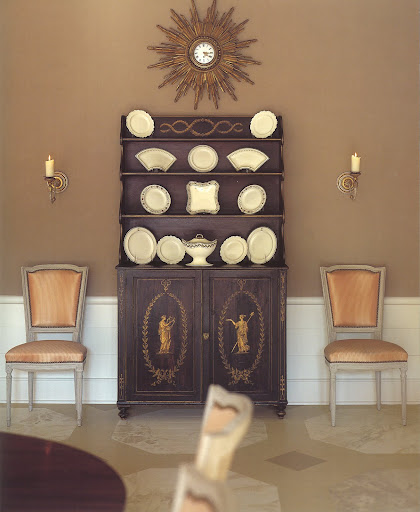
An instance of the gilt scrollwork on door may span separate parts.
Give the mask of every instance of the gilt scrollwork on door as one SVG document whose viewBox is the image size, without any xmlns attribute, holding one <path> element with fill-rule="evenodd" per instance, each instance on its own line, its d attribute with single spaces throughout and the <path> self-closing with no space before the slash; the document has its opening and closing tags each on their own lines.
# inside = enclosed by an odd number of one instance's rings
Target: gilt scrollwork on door
<svg viewBox="0 0 420 512">
<path fill-rule="evenodd" d="M 121 323 L 123 320 L 125 307 L 124 292 L 124 276 L 122 272 L 119 275 L 118 289 L 119 307 L 119 316 Z"/>
<path fill-rule="evenodd" d="M 283 272 L 280 276 L 280 320 L 282 323 L 284 329 L 284 325 L 286 317 L 286 276 Z"/>
<path fill-rule="evenodd" d="M 175 386 L 176 382 L 176 374 L 180 369 L 184 363 L 187 352 L 188 338 L 188 321 L 186 309 L 178 297 L 169 291 L 170 280 L 161 281 L 164 291 L 156 295 L 149 304 L 146 309 L 143 321 L 142 330 L 142 350 L 146 367 L 155 380 L 151 385 L 155 386 L 160 384 L 166 382 Z M 181 339 L 179 355 L 173 367 L 171 368 L 159 368 L 154 365 L 151 358 L 149 342 L 149 329 L 153 329 L 157 332 L 160 342 L 160 347 L 156 354 L 164 355 L 173 353 L 176 341 L 173 337 L 172 332 L 172 328 L 178 320 L 181 324 Z M 166 296 L 177 302 L 179 313 L 178 319 L 173 316 L 162 315 L 158 325 L 150 325 L 150 319 L 153 309 L 158 301 Z"/>
<path fill-rule="evenodd" d="M 265 331 L 263 311 L 255 295 L 251 292 L 244 289 L 245 281 L 241 280 L 239 284 L 240 289 L 228 297 L 223 306 L 220 315 L 218 325 L 218 346 L 219 352 L 223 365 L 230 377 L 229 385 L 235 385 L 242 381 L 247 384 L 252 384 L 250 377 L 260 363 L 263 355 L 265 340 Z M 259 329 L 258 327 L 257 349 L 255 359 L 249 367 L 240 369 L 233 366 L 229 361 L 225 346 L 224 335 L 225 326 L 226 322 L 231 321 L 234 327 L 236 335 L 236 345 L 228 352 L 233 353 L 236 348 L 238 350 L 234 353 L 239 355 L 253 352 L 253 347 L 249 345 L 248 334 L 248 324 L 254 316 L 255 311 Z M 246 315 L 241 313 L 238 322 L 227 318 L 228 309 L 232 302 L 240 295 L 244 295 L 248 297 L 255 306 L 255 310 L 246 319 Z"/>
<path fill-rule="evenodd" d="M 280 399 L 283 400 L 285 399 L 285 394 L 286 388 L 284 375 L 281 375 L 280 384 Z"/>
<path fill-rule="evenodd" d="M 121 374 L 119 378 L 119 398 L 122 399 L 124 398 L 125 383 L 123 374 Z"/>
</svg>

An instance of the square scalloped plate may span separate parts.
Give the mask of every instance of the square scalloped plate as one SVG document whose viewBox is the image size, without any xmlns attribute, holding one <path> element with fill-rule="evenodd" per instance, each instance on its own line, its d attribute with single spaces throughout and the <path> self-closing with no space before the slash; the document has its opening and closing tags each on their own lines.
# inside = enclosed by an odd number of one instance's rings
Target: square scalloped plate
<svg viewBox="0 0 420 512">
<path fill-rule="evenodd" d="M 220 209 L 218 199 L 219 183 L 214 180 L 204 183 L 193 181 L 188 182 L 186 186 L 188 200 L 186 208 L 187 212 L 191 214 L 204 213 L 217 214 Z"/>
</svg>

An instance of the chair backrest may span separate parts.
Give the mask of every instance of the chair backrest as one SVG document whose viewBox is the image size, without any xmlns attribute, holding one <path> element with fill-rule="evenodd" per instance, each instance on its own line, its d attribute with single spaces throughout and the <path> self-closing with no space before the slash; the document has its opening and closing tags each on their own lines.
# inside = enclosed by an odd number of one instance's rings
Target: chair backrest
<svg viewBox="0 0 420 512">
<path fill-rule="evenodd" d="M 374 338 L 380 339 L 382 334 L 383 304 L 384 300 L 386 267 L 374 267 L 366 265 L 337 265 L 328 267 L 320 267 L 321 278 L 327 322 L 328 342 L 336 340 L 338 333 L 353 332 L 362 332 L 372 333 Z"/>
<path fill-rule="evenodd" d="M 252 418 L 253 406 L 252 402 L 246 395 L 229 392 L 219 385 L 210 385 L 206 401 L 201 428 L 200 437 L 196 455 L 195 466 L 208 478 L 216 480 L 225 480 L 235 450 L 248 430 Z"/>
<path fill-rule="evenodd" d="M 49 264 L 21 268 L 27 341 L 35 341 L 37 333 L 46 332 L 63 332 L 72 333 L 72 340 L 80 342 L 81 329 L 83 321 L 84 306 L 86 291 L 88 268 L 67 264 Z"/>
<path fill-rule="evenodd" d="M 171 512 L 235 512 L 237 509 L 236 502 L 230 491 L 224 482 L 218 482 L 207 478 L 191 464 L 184 464 L 179 467 L 176 488 L 172 505 Z"/>
</svg>

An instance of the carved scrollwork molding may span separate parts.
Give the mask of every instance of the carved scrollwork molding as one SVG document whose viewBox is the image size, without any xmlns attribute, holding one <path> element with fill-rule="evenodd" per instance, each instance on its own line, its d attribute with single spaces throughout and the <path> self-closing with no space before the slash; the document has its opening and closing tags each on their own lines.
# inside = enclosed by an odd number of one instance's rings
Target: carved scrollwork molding
<svg viewBox="0 0 420 512">
<path fill-rule="evenodd" d="M 238 122 L 233 124 L 228 120 L 221 120 L 216 123 L 206 118 L 202 118 L 196 119 L 190 123 L 186 122 L 185 120 L 179 119 L 170 124 L 171 123 L 162 123 L 159 128 L 161 133 L 167 133 L 171 131 L 179 135 L 189 132 L 193 135 L 199 137 L 203 137 L 211 135 L 216 132 L 222 135 L 225 135 L 233 131 L 239 133 L 243 131 L 243 125 Z M 205 123 L 210 125 L 208 130 L 200 132 L 193 128 L 199 123 Z"/>
</svg>

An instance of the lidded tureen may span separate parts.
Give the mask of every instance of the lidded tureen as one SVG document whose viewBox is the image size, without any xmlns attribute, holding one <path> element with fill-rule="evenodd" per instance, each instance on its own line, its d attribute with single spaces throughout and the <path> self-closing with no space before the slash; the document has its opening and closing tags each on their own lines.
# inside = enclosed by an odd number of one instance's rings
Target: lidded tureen
<svg viewBox="0 0 420 512">
<path fill-rule="evenodd" d="M 190 255 L 194 260 L 186 265 L 190 266 L 212 266 L 212 264 L 207 262 L 206 259 L 214 250 L 217 244 L 217 239 L 212 241 L 207 240 L 202 234 L 197 234 L 196 237 L 188 241 L 182 239 L 182 244 L 183 244 L 188 255 Z"/>
</svg>

